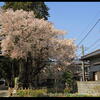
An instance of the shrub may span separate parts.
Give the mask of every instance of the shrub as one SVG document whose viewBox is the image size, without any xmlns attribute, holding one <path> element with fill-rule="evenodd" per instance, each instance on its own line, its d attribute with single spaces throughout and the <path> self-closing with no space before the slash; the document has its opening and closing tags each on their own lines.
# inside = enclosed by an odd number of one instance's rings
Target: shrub
<svg viewBox="0 0 100 100">
<path fill-rule="evenodd" d="M 72 88 L 73 84 L 73 74 L 69 71 L 65 72 L 64 72 L 62 76 L 62 81 L 65 85 L 66 88 Z"/>
<path fill-rule="evenodd" d="M 64 91 L 64 93 L 70 93 L 71 89 L 72 88 L 65 88 Z"/>
<path fill-rule="evenodd" d="M 47 91 L 49 93 L 55 93 L 56 91 L 56 89 L 54 88 L 48 88 Z"/>
<path fill-rule="evenodd" d="M 31 97 L 42 97 L 49 96 L 47 94 L 47 90 L 46 89 L 42 89 L 30 90 L 32 89 L 28 90 L 29 89 L 25 90 L 17 90 L 17 95 L 20 97 L 28 97 L 26 96 Z"/>
</svg>

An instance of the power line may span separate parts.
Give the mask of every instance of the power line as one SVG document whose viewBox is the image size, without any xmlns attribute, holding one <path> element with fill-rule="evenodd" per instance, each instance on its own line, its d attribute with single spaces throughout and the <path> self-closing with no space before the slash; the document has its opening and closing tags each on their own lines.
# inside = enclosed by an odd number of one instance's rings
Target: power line
<svg viewBox="0 0 100 100">
<path fill-rule="evenodd" d="M 94 48 L 95 48 L 99 46 L 100 46 L 100 44 L 97 45 L 92 48 Z M 93 50 L 93 49 L 92 49 L 92 50 Z"/>
<path fill-rule="evenodd" d="M 90 49 L 96 45 L 100 40 L 99 38 L 98 40 L 97 40 L 91 45 L 86 49 L 85 48 L 84 52 Z M 79 57 L 81 54 L 80 52 Z"/>
<path fill-rule="evenodd" d="M 90 49 L 96 44 L 100 41 L 100 39 L 96 40 L 93 44 L 89 46 L 90 47 L 85 50 L 86 51 Z"/>
<path fill-rule="evenodd" d="M 97 16 L 98 14 L 99 16 L 100 12 L 99 10 L 93 18 L 91 22 L 90 23 L 89 22 L 87 26 L 81 33 L 78 37 L 79 37 L 84 33 L 86 29 L 88 29 L 89 26 Z M 80 52 L 79 57 L 81 54 Z M 93 45 L 96 43 L 92 44 Z M 79 48 L 78 45 L 77 47 Z M 98 41 L 98 40 L 97 39 L 97 41 Z M 89 46 L 89 48 L 90 48 L 90 47 Z M 85 51 L 86 51 L 86 50 L 85 49 Z"/>
<path fill-rule="evenodd" d="M 100 12 L 99 10 L 93 18 L 91 22 L 90 23 L 89 22 L 87 26 L 78 37 L 79 37 L 84 33 L 87 28 L 88 30 L 89 25 L 91 24 L 98 14 L 100 14 Z"/>
<path fill-rule="evenodd" d="M 98 23 L 100 20 L 99 18 L 96 23 L 94 25 L 85 36 L 79 43 L 78 46 L 81 44 L 90 33 Z"/>
</svg>

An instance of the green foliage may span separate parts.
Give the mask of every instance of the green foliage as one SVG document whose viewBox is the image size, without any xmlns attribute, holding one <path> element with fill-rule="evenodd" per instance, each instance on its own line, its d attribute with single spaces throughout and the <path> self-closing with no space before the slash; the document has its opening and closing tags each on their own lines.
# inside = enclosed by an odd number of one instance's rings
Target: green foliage
<svg viewBox="0 0 100 100">
<path fill-rule="evenodd" d="M 28 97 L 26 96 L 31 97 L 40 97 L 44 96 L 42 97 L 47 96 L 46 92 L 47 94 L 47 90 L 45 89 L 40 89 L 34 90 L 28 89 L 30 90 L 26 89 L 28 90 L 17 90 L 17 93 L 18 97 Z"/>
<path fill-rule="evenodd" d="M 12 8 L 15 12 L 15 10 L 19 10 L 22 9 L 26 11 L 34 11 L 34 13 L 36 17 L 37 18 L 41 18 L 39 19 L 44 18 L 46 21 L 48 19 L 49 15 L 48 11 L 49 9 L 44 2 L 5 2 L 4 6 L 2 7 L 5 9 Z"/>
<path fill-rule="evenodd" d="M 71 89 L 72 88 L 65 88 L 64 91 L 64 93 L 70 93 Z"/>
<path fill-rule="evenodd" d="M 6 78 L 10 78 L 11 72 L 11 66 L 10 59 L 6 58 L 7 57 L 0 56 L 0 73 L 1 71 L 0 76 L 2 77 L 6 79 Z"/>
<path fill-rule="evenodd" d="M 92 97 L 94 96 L 90 95 L 78 94 L 79 93 L 73 94 L 69 93 L 65 95 L 67 96 L 65 97 Z"/>
<path fill-rule="evenodd" d="M 26 90 L 17 90 L 17 95 L 15 96 L 20 97 L 96 97 L 92 95 L 87 95 L 75 93 L 74 94 L 70 93 L 65 94 L 67 93 L 47 93 L 47 90 L 45 89 L 29 90 L 28 89 Z M 99 97 L 98 95 L 97 97 Z"/>
<path fill-rule="evenodd" d="M 73 76 L 71 72 L 64 72 L 62 76 L 63 80 L 63 82 L 68 84 L 69 86 L 69 88 L 72 84 L 73 80 Z"/>
<path fill-rule="evenodd" d="M 75 93 L 77 94 L 68 93 L 66 94 L 64 93 L 52 93 L 48 94 L 49 96 L 50 97 L 95 97 L 93 95 L 89 95 L 79 94 Z M 98 95 L 98 97 L 99 97 L 99 96 Z"/>
<path fill-rule="evenodd" d="M 56 92 L 55 88 L 48 88 L 47 91 L 49 93 L 55 93 Z"/>
<path fill-rule="evenodd" d="M 16 63 L 17 61 L 16 60 L 15 61 L 14 60 L 13 61 L 9 58 L 8 57 L 0 56 L 2 58 L 0 59 L 0 78 L 4 78 L 5 79 L 8 85 L 9 83 L 11 83 L 11 82 L 13 79 L 12 79 L 12 76 L 17 76 L 18 75 L 18 67 L 17 67 L 17 63 Z M 14 64 L 14 67 L 13 64 Z M 15 78 L 13 77 L 13 78 Z M 15 63 L 15 64 L 14 63 Z"/>
<path fill-rule="evenodd" d="M 69 93 L 70 92 L 71 92 L 73 84 L 73 74 L 72 73 L 68 71 L 69 72 L 64 72 L 62 76 L 62 81 L 66 86 L 64 91 L 65 93 L 65 91 Z"/>
</svg>

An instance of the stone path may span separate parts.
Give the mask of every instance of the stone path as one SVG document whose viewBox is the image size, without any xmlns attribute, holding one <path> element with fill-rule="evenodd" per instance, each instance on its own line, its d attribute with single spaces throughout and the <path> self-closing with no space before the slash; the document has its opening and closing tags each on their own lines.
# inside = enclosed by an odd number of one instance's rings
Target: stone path
<svg viewBox="0 0 100 100">
<path fill-rule="evenodd" d="M 9 97 L 8 90 L 0 90 L 0 97 Z"/>
</svg>

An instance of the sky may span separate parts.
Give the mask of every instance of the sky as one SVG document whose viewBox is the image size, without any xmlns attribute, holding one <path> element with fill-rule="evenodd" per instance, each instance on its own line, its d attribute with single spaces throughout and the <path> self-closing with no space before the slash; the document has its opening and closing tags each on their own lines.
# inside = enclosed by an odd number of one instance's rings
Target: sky
<svg viewBox="0 0 100 100">
<path fill-rule="evenodd" d="M 79 43 L 89 31 L 97 21 L 99 18 L 100 20 L 100 2 L 45 2 L 45 3 L 49 8 L 50 9 L 49 11 L 50 17 L 47 19 L 50 21 L 53 23 L 54 23 L 55 27 L 62 30 L 64 30 L 68 33 L 63 37 L 66 38 L 71 39 L 75 39 L 75 44 L 78 45 Z M 85 49 L 88 49 L 83 53 L 86 54 L 90 53 L 98 49 L 100 49 L 100 22 L 99 22 L 90 33 L 87 37 L 79 46 L 79 47 L 77 51 L 77 56 L 81 56 L 81 46 L 83 45 Z M 0 1 L 0 6 L 1 6 L 5 3 L 1 2 Z M 91 45 L 94 44 L 94 43 L 96 42 L 96 44 L 95 45 Z"/>
</svg>

